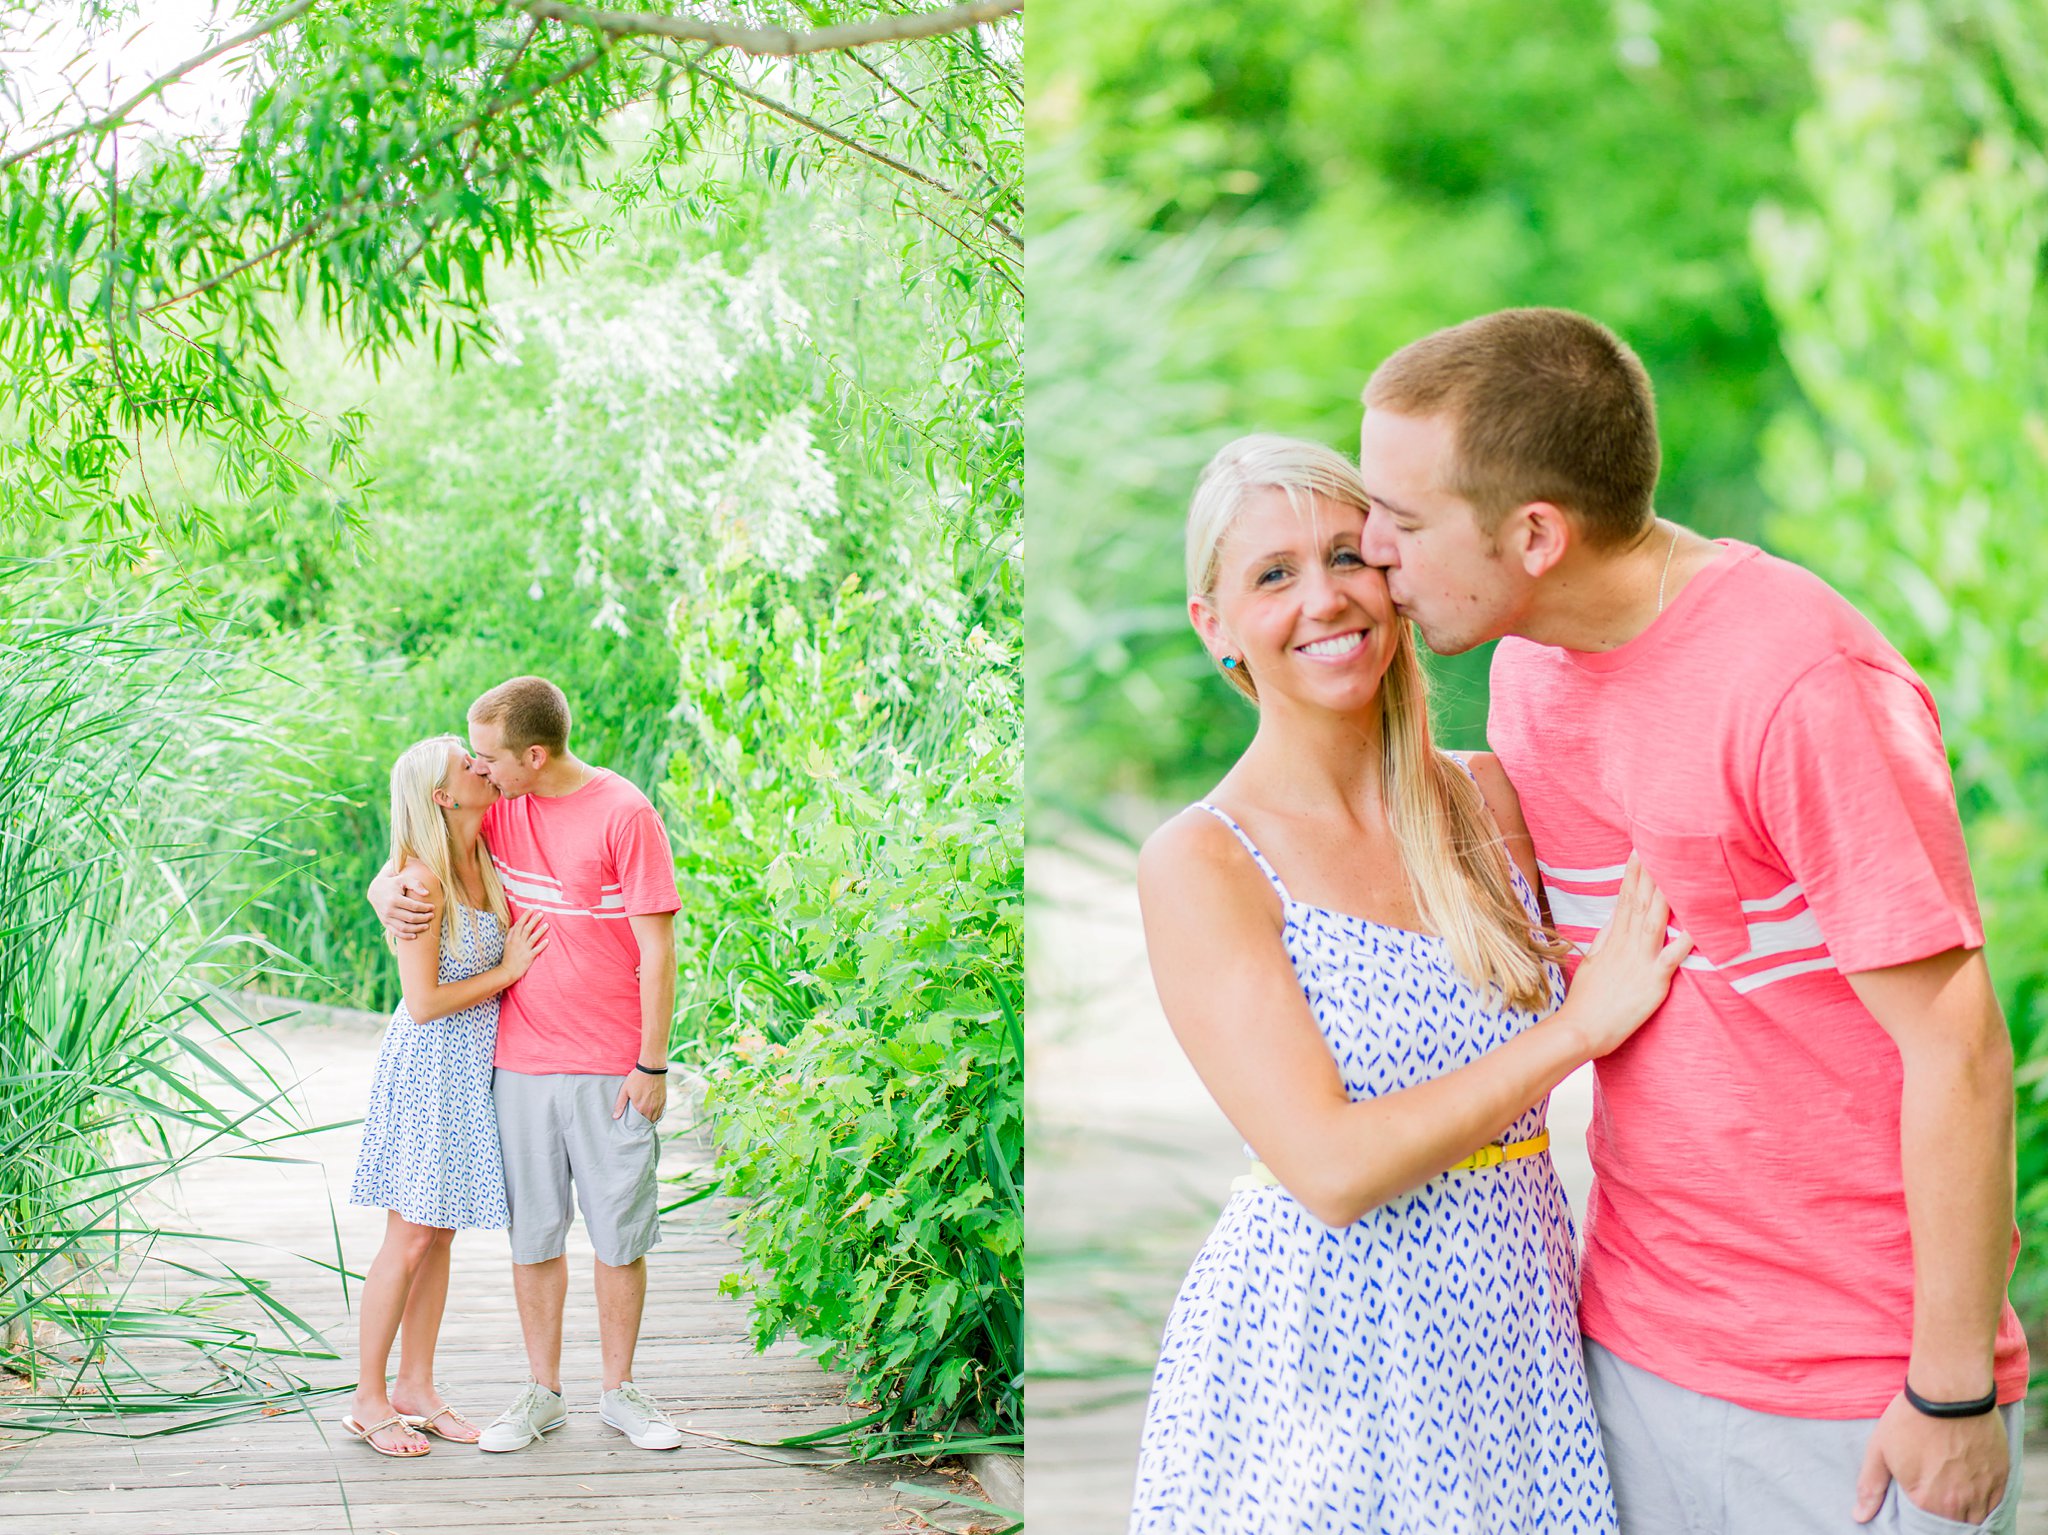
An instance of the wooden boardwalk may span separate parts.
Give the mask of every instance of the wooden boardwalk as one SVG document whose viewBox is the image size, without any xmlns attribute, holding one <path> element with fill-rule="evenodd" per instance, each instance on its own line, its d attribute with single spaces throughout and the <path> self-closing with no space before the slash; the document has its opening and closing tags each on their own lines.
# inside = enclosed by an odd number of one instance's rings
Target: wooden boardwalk
<svg viewBox="0 0 2048 1535">
<path fill-rule="evenodd" d="M 0 1531 L 20 1535 L 275 1535 L 302 1531 L 458 1535 L 544 1530 L 570 1535 L 638 1535 L 642 1532 L 903 1532 L 968 1529 L 977 1515 L 933 1496 L 891 1490 L 896 1481 L 979 1496 L 965 1476 L 911 1465 L 830 1466 L 825 1457 L 725 1442 L 771 1441 L 848 1419 L 842 1387 L 788 1343 L 755 1353 L 745 1303 L 717 1295 L 718 1279 L 738 1262 L 724 1216 L 731 1202 L 708 1200 L 670 1214 L 649 1264 L 649 1300 L 635 1376 L 691 1435 L 676 1452 L 640 1451 L 597 1420 L 598 1355 L 587 1246 L 580 1222 L 572 1229 L 563 1375 L 571 1421 L 540 1445 L 496 1456 L 441 1441 L 419 1462 L 382 1459 L 340 1432 L 347 1396 L 325 1397 L 303 1410 L 148 1440 L 66 1434 L 0 1444 Z M 310 1166 L 216 1160 L 188 1174 L 178 1202 L 192 1229 L 271 1244 L 225 1251 L 238 1270 L 272 1279 L 276 1296 L 322 1331 L 343 1360 L 301 1364 L 313 1386 L 352 1384 L 355 1326 L 334 1276 L 293 1255 L 333 1256 L 332 1208 L 349 1268 L 362 1273 L 381 1239 L 384 1213 L 345 1205 L 357 1134 L 351 1127 L 280 1147 Z M 481 1424 L 502 1410 L 525 1377 L 504 1232 L 467 1233 L 456 1238 L 449 1308 L 436 1363 L 444 1394 Z M 384 1021 L 360 1013 L 283 1024 L 275 1031 L 304 1087 L 314 1124 L 359 1116 Z M 696 1134 L 670 1135 L 661 1168 L 666 1178 L 708 1160 Z"/>
</svg>

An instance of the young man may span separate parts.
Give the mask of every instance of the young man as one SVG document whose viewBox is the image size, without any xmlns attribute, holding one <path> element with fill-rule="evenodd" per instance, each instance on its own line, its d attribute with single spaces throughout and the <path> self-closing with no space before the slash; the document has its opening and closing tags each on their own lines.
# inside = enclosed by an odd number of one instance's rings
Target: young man
<svg viewBox="0 0 2048 1535">
<path fill-rule="evenodd" d="M 641 1448 L 674 1449 L 683 1439 L 655 1401 L 633 1384 L 633 1364 L 646 1290 L 645 1253 L 659 1240 L 656 1175 L 675 976 L 673 916 L 679 905 L 670 842 L 648 798 L 618 774 L 583 763 L 568 750 L 570 715 L 562 690 L 540 677 L 520 677 L 482 694 L 468 713 L 473 766 L 502 796 L 486 813 L 481 831 L 514 908 L 546 913 L 551 946 L 503 997 L 496 1044 L 494 1093 L 510 1211 L 515 1294 L 532 1380 L 478 1442 L 487 1451 L 519 1450 L 566 1421 L 559 1373 L 572 1187 L 592 1243 L 603 1374 L 600 1416 Z M 425 909 L 385 874 L 372 885 L 371 902 L 394 931 L 411 932 Z"/>
<path fill-rule="evenodd" d="M 1659 456 L 1650 383 L 1634 353 L 1598 324 L 1562 310 L 1514 310 L 1418 340 L 1382 364 L 1366 389 L 1360 467 L 1371 501 L 1364 554 L 1385 569 L 1394 603 L 1439 654 L 1495 639 L 1488 738 L 1520 796 L 1558 929 L 1588 941 L 1610 913 L 1628 854 L 1638 853 L 1696 946 L 1659 1015 L 1597 1068 L 1582 1313 L 1590 1375 L 1624 1532 L 1893 1529 L 2013 1528 L 2028 1353 L 2004 1286 L 2016 1249 L 2011 1048 L 1991 983 L 1933 699 L 1905 662 L 1850 605 L 1810 573 L 1744 544 L 1700 538 L 1652 511 Z"/>
</svg>

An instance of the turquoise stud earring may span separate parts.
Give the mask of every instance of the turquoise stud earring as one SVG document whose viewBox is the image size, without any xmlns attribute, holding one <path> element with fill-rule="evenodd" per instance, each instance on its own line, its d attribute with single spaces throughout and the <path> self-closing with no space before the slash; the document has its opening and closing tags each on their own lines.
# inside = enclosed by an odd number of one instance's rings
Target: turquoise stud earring
<svg viewBox="0 0 2048 1535">
<path fill-rule="evenodd" d="M 1233 670 L 1239 667 L 1240 663 L 1239 659 L 1233 656 L 1226 655 L 1221 660 L 1222 667 L 1227 670 Z"/>
</svg>

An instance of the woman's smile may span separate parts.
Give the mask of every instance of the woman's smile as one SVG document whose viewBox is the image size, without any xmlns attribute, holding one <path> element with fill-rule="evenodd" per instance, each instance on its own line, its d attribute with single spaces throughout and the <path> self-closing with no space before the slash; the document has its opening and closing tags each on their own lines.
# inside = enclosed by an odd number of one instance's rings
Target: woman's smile
<svg viewBox="0 0 2048 1535">
<path fill-rule="evenodd" d="M 1369 631 L 1359 629 L 1317 639 L 1296 647 L 1299 654 L 1320 661 L 1339 661 L 1349 659 L 1363 650 Z"/>
</svg>

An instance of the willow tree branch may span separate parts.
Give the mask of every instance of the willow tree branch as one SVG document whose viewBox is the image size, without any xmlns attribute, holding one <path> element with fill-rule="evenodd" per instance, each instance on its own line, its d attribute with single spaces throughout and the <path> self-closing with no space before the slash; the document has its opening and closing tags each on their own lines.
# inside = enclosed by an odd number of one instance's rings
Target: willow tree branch
<svg viewBox="0 0 2048 1535">
<path fill-rule="evenodd" d="M 502 89 L 510 80 L 512 75 L 541 30 L 542 23 L 540 18 L 534 18 L 498 75 L 495 88 Z"/>
<path fill-rule="evenodd" d="M 148 316 L 206 293 L 297 245 L 328 224 L 370 202 L 379 184 L 375 178 L 361 183 L 353 194 L 284 234 L 267 247 L 175 295 L 145 307 L 141 312 Z M 543 81 L 495 101 L 461 122 L 434 134 L 407 156 L 403 164 L 415 163 L 441 144 L 534 99 L 588 70 L 604 56 L 607 48 L 603 44 Z"/>
<path fill-rule="evenodd" d="M 758 56 L 785 57 L 846 50 L 883 43 L 933 37 L 971 29 L 1022 11 L 1024 0 L 974 0 L 935 11 L 892 15 L 800 33 L 786 29 L 751 27 L 737 20 L 713 21 L 691 16 L 592 10 L 558 0 L 516 0 L 525 12 L 623 37 L 660 36 L 677 40 L 701 42 Z"/>
<path fill-rule="evenodd" d="M 1006 253 L 993 250 L 976 242 L 936 217 L 913 201 L 907 205 L 910 212 L 971 253 L 983 259 L 987 269 L 992 273 L 1021 300 L 1024 291 L 1008 269 Z"/>
<path fill-rule="evenodd" d="M 232 50 L 278 30 L 310 11 L 319 0 L 299 0 L 285 9 L 181 63 L 102 116 L 50 134 L 20 150 L 0 158 L 0 170 L 76 137 L 101 133 L 119 125 L 137 107 L 156 96 L 194 70 Z"/>
<path fill-rule="evenodd" d="M 954 149 L 979 176 L 987 179 L 990 173 L 979 158 L 955 136 L 933 120 L 923 105 L 885 73 L 871 65 L 856 53 L 849 53 L 848 60 L 876 80 L 888 93 L 928 123 L 944 132 Z"/>
<path fill-rule="evenodd" d="M 541 18 L 534 17 L 508 60 L 498 74 L 493 89 L 502 89 L 508 83 L 544 24 Z M 394 276 L 404 273 L 425 252 L 436 231 L 435 223 L 430 219 L 412 249 L 393 266 L 392 272 Z M 467 176 L 474 163 L 482 138 L 480 133 L 465 146 L 459 176 Z"/>
<path fill-rule="evenodd" d="M 719 72 L 700 67 L 696 72 L 704 78 L 822 138 L 841 145 L 882 165 L 899 175 L 933 189 L 981 218 L 1015 248 L 1022 249 L 1021 238 L 991 211 L 950 185 L 870 145 L 863 143 L 788 105 L 751 90 Z"/>
</svg>

